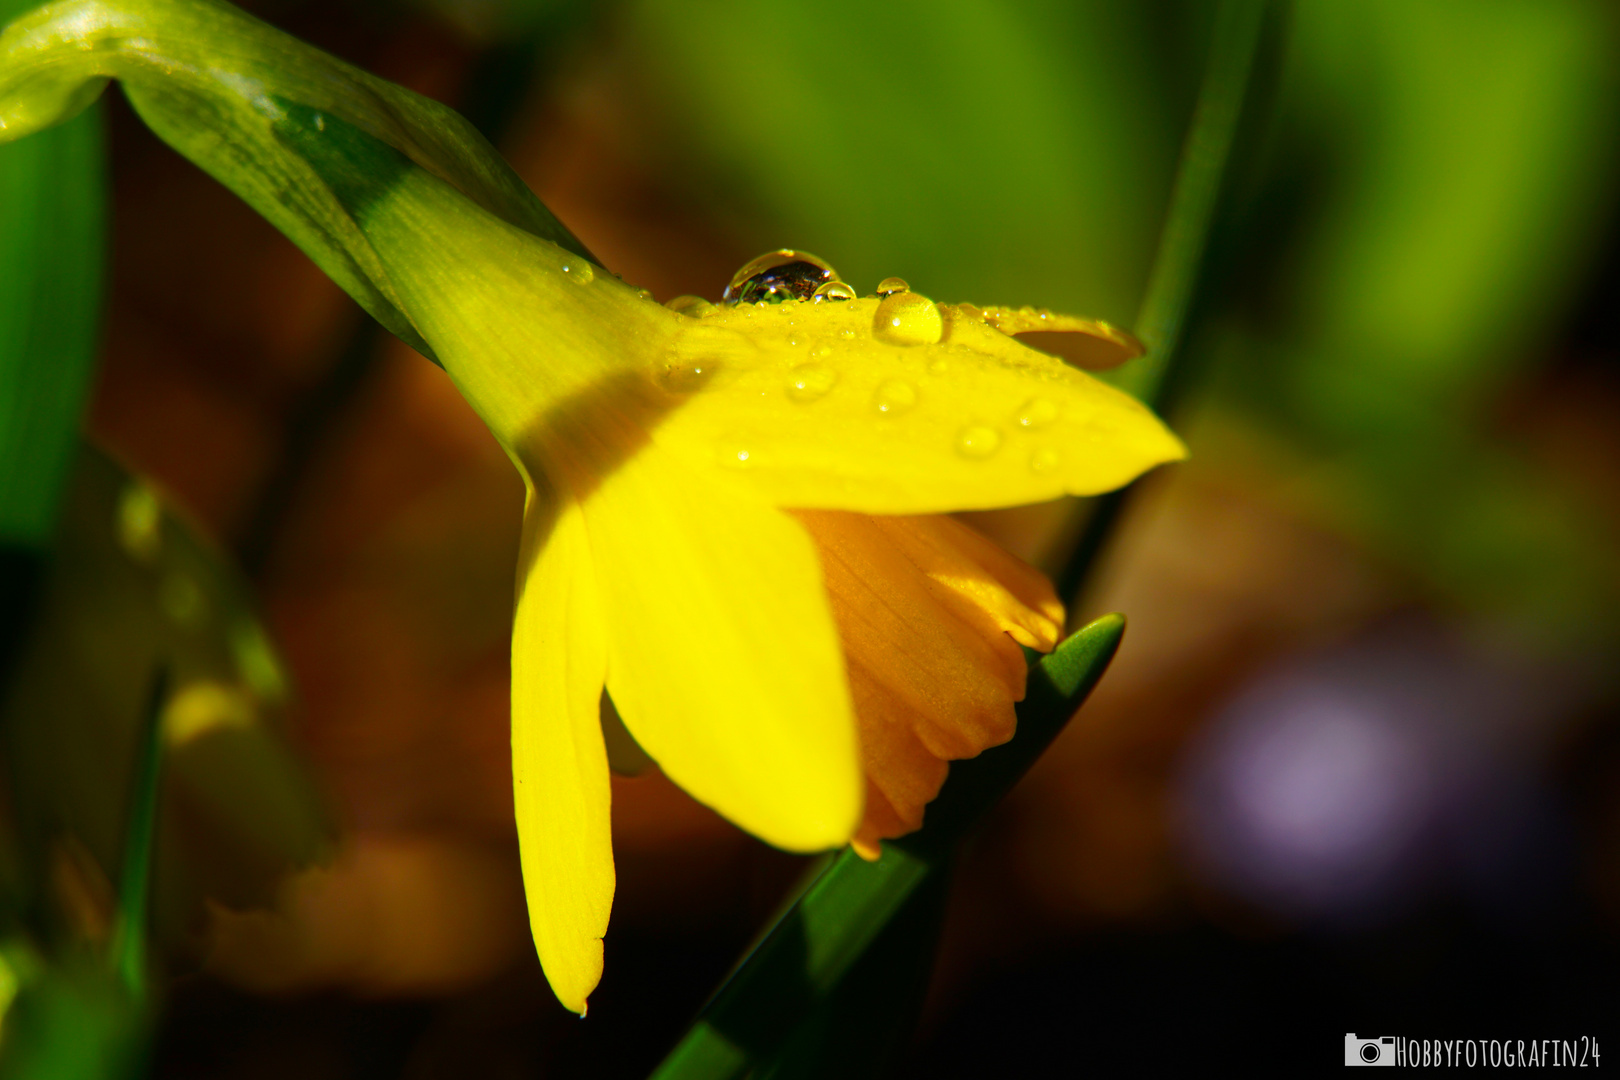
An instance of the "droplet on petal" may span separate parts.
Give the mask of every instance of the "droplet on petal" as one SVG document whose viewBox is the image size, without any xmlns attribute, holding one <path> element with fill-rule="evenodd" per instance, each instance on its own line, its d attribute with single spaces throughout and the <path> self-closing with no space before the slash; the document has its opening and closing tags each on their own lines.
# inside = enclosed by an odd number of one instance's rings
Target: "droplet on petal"
<svg viewBox="0 0 1620 1080">
<path fill-rule="evenodd" d="M 812 295 L 812 300 L 817 303 L 829 301 L 843 302 L 855 299 L 855 292 L 850 286 L 840 281 L 829 281 L 819 286 Z"/>
<path fill-rule="evenodd" d="M 878 305 L 874 323 L 874 336 L 893 344 L 918 345 L 938 343 L 943 335 L 943 320 L 937 305 L 922 295 L 908 291 L 892 293 Z"/>
<path fill-rule="evenodd" d="M 892 379 L 880 384 L 874 394 L 873 405 L 877 412 L 884 415 L 897 415 L 906 411 L 916 404 L 917 396 L 916 388 L 905 380 Z"/>
<path fill-rule="evenodd" d="M 594 279 L 594 269 L 588 260 L 578 259 L 580 260 L 571 260 L 561 266 L 561 271 L 572 280 L 580 284 L 590 284 Z"/>
<path fill-rule="evenodd" d="M 721 441 L 717 448 L 717 457 L 720 464 L 732 468 L 749 468 L 753 463 L 754 454 L 746 439 L 739 437 L 733 437 Z"/>
<path fill-rule="evenodd" d="M 1059 456 L 1056 450 L 1048 447 L 1043 447 L 1032 451 L 1029 460 L 1029 468 L 1032 474 L 1041 475 L 1049 473 L 1056 467 L 1059 461 Z"/>
<path fill-rule="evenodd" d="M 787 301 L 809 299 L 823 284 L 839 281 L 838 275 L 827 262 L 809 253 L 790 249 L 779 249 L 752 260 L 736 273 L 722 295 L 722 302 L 733 304 L 779 304 Z"/>
<path fill-rule="evenodd" d="M 672 364 L 660 373 L 660 381 L 664 388 L 674 393 L 686 394 L 696 391 L 712 376 L 717 366 L 714 362 L 698 362 L 683 364 Z"/>
<path fill-rule="evenodd" d="M 1055 403 L 1046 398 L 1034 398 L 1024 404 L 1018 412 L 1017 422 L 1020 427 L 1026 430 L 1035 430 L 1045 427 L 1055 420 L 1058 414 L 1058 409 Z"/>
<path fill-rule="evenodd" d="M 810 363 L 796 366 L 789 374 L 786 391 L 790 399 L 799 402 L 809 402 L 824 396 L 833 386 L 837 378 L 836 372 L 820 363 Z"/>
<path fill-rule="evenodd" d="M 958 453 L 967 458 L 982 459 L 990 457 L 1001 446 L 1001 435 L 996 429 L 982 425 L 974 425 L 965 428 L 958 434 L 956 446 Z"/>
<path fill-rule="evenodd" d="M 882 280 L 877 287 L 877 294 L 881 297 L 886 297 L 898 293 L 903 293 L 909 291 L 909 285 L 903 278 L 892 276 Z"/>
<path fill-rule="evenodd" d="M 693 295 L 681 295 L 673 298 L 667 302 L 665 306 L 672 311 L 695 318 L 703 317 L 715 310 L 715 306 L 704 298 Z"/>
</svg>

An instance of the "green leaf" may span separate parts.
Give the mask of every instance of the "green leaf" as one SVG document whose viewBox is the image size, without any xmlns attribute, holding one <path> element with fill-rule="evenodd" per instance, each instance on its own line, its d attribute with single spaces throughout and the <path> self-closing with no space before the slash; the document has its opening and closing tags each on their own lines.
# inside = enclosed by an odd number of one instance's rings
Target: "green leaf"
<svg viewBox="0 0 1620 1080">
<path fill-rule="evenodd" d="M 880 935 L 932 883 L 947 874 L 957 847 L 981 819 L 1018 781 L 1067 723 L 1105 672 L 1123 636 L 1124 618 L 1113 614 L 1088 624 L 1030 667 L 1025 700 L 1018 705 L 1018 735 L 1009 743 L 955 764 L 938 798 L 929 806 L 924 827 L 908 837 L 884 843 L 881 858 L 870 863 L 846 848 L 811 882 L 712 999 L 688 1033 L 653 1075 L 660 1080 L 717 1080 L 777 1067 L 806 1041 L 806 1029 L 835 1010 L 846 979 Z"/>
<path fill-rule="evenodd" d="M 49 543 L 60 494 L 76 445 L 80 416 L 94 363 L 102 275 L 104 196 L 99 115 L 91 114 L 25 143 L 0 146 L 0 543 L 39 551 Z"/>
<path fill-rule="evenodd" d="M 100 116 L 91 113 L 22 145 L 0 145 L 0 686 L 4 683 L 32 614 L 42 567 L 74 448 L 94 362 L 101 289 L 105 197 Z M 0 0 L 0 21 L 27 7 L 27 0 Z"/>
<path fill-rule="evenodd" d="M 1168 403 L 1183 365 L 1182 348 L 1227 179 L 1229 160 L 1244 118 L 1267 19 L 1269 0 L 1226 0 L 1218 7 L 1209 58 L 1186 137 L 1146 290 L 1134 326 L 1147 351 L 1140 360 L 1099 376 L 1160 410 Z M 1058 595 L 1076 609 L 1075 602 L 1132 489 L 1128 488 L 1100 497 L 1090 505 L 1081 535 L 1054 579 Z"/>
<path fill-rule="evenodd" d="M 285 233 L 380 322 L 425 355 L 433 355 L 403 312 L 384 268 L 331 185 L 342 179 L 325 175 L 281 135 L 291 104 L 317 126 L 327 117 L 342 121 L 451 184 L 483 209 L 520 228 L 589 258 L 589 252 L 551 214 L 480 134 L 453 110 L 353 67 L 224 4 L 202 0 L 71 0 L 44 7 L 13 22 L 0 37 L 0 139 L 15 139 L 63 121 L 92 101 L 110 78 L 119 78 L 138 113 L 158 135 L 231 189 Z"/>
</svg>

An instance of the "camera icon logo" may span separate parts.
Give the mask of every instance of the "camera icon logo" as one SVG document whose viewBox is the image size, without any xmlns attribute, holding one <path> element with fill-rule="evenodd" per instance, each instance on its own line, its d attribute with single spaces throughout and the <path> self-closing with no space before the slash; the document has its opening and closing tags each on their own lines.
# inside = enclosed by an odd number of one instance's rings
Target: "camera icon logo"
<svg viewBox="0 0 1620 1080">
<path fill-rule="evenodd" d="M 1345 1036 L 1345 1066 L 1383 1066 L 1394 1067 L 1396 1063 L 1396 1039 L 1392 1037 L 1359 1038 L 1349 1032 Z"/>
</svg>

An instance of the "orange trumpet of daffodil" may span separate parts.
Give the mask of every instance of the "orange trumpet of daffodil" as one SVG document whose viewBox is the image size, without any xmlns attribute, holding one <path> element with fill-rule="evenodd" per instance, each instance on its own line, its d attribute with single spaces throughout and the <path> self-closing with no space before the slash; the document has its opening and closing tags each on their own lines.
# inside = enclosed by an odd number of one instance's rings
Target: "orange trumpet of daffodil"
<svg viewBox="0 0 1620 1080">
<path fill-rule="evenodd" d="M 942 514 L 1109 491 L 1185 451 L 1142 404 L 1014 336 L 1033 333 L 1044 346 L 1069 333 L 1129 356 L 1134 343 L 1106 325 L 1035 312 L 938 304 L 894 281 L 862 299 L 815 260 L 784 252 L 741 275 L 721 306 L 686 298 L 663 307 L 593 264 L 479 137 L 449 111 L 349 67 L 220 3 L 186 0 L 70 0 L 28 15 L 0 34 L 0 140 L 73 116 L 114 76 L 152 127 L 263 211 L 389 327 L 438 360 L 521 472 L 527 488 L 512 642 L 512 747 L 517 826 L 534 943 L 560 1002 L 580 1014 L 598 980 L 613 889 L 609 769 L 598 709 L 604 686 L 633 738 L 677 784 L 748 831 L 789 851 L 815 851 L 854 841 L 863 852 L 918 825 L 950 761 L 1009 738 L 1025 672 L 1019 646 L 1052 647 L 1063 611 L 1041 576 Z"/>
</svg>

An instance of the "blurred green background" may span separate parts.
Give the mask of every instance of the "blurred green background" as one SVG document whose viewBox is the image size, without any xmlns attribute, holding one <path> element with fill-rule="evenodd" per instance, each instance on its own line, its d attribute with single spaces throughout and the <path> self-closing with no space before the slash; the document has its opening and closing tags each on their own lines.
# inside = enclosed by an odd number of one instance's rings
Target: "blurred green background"
<svg viewBox="0 0 1620 1080">
<path fill-rule="evenodd" d="M 1132 631 L 1096 698 L 999 814 L 960 872 L 923 1021 L 896 1075 L 977 1076 L 1080 1064 L 1195 1063 L 1236 1030 L 1331 1065 L 1345 1030 L 1441 1037 L 1568 1037 L 1613 1032 L 1620 907 L 1620 713 L 1616 709 L 1620 499 L 1620 13 L 1585 0 L 1305 0 L 1276 6 L 1198 300 L 1172 416 L 1194 458 L 1143 483 L 1079 609 L 1126 611 Z M 384 335 L 270 227 L 155 140 L 113 94 L 106 112 L 110 264 L 86 430 L 221 546 L 182 544 L 186 566 L 238 628 L 256 603 L 294 689 L 285 735 L 311 776 L 296 777 L 274 738 L 232 765 L 252 780 L 212 822 L 272 821 L 237 867 L 210 841 L 159 841 L 160 971 L 172 975 L 153 1071 L 162 1076 L 645 1075 L 800 868 L 697 807 L 657 776 L 614 782 L 620 885 L 603 987 L 581 1025 L 550 1001 L 526 938 L 506 776 L 506 637 L 520 492 L 507 462 L 438 371 Z M 718 295 L 737 265 L 780 245 L 817 252 L 863 293 L 891 274 L 938 300 L 1042 306 L 1133 325 L 1206 55 L 1214 6 L 1201 0 L 768 5 L 702 2 L 264 2 L 253 12 L 366 68 L 465 110 L 605 264 L 658 296 Z M 84 763 L 13 737 L 5 746 L 27 867 L 77 867 L 15 888 L 90 897 L 52 932 L 93 940 L 97 890 L 117 878 L 113 788 L 90 825 L 18 784 Z M 1086 509 L 1072 501 L 971 517 L 1045 570 L 1062 566 Z M 150 646 L 168 594 L 149 558 L 143 614 L 73 612 L 89 602 L 41 572 L 38 609 Z M 51 670 L 89 687 L 108 664 L 51 644 L 37 610 L 20 647 L 47 651 L 8 692 L 13 717 Z M 207 677 L 278 721 L 282 700 L 210 644 Z M 59 521 L 52 573 L 70 583 L 107 514 Z M 144 684 L 128 672 L 104 718 L 122 749 L 96 768 L 124 769 Z M 326 843 L 327 862 L 269 888 L 266 869 L 302 863 Z"/>
</svg>

